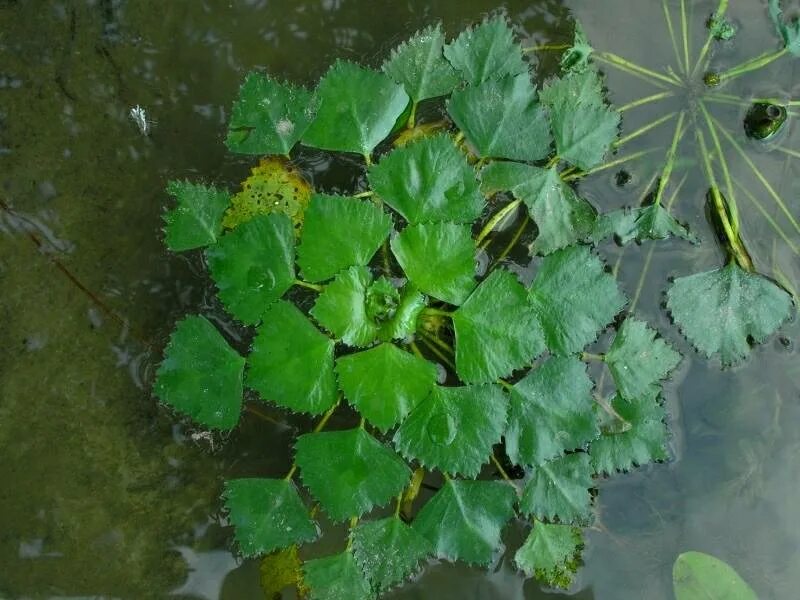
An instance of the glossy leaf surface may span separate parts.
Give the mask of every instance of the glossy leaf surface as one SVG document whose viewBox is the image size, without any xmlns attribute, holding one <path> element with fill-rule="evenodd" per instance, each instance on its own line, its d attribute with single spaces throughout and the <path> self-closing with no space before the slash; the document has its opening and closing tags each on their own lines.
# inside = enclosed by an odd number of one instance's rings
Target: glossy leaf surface
<svg viewBox="0 0 800 600">
<path fill-rule="evenodd" d="M 589 490 L 593 486 L 592 479 L 593 470 L 589 456 L 581 451 L 547 461 L 533 467 L 530 478 L 526 484 L 520 503 L 520 510 L 529 516 L 541 520 L 553 521 L 557 518 L 561 524 L 585 525 L 591 521 L 592 514 L 591 497 Z"/>
<path fill-rule="evenodd" d="M 731 566 L 719 559 L 704 553 L 691 551 L 680 554 L 673 565 L 673 583 L 676 600 L 757 600 L 758 596 L 752 589 Z"/>
<path fill-rule="evenodd" d="M 352 553 L 347 550 L 339 554 L 310 560 L 305 562 L 304 567 L 305 581 L 310 591 L 310 600 L 369 600 L 375 597 L 364 575 L 358 566 Z"/>
<path fill-rule="evenodd" d="M 164 214 L 165 230 L 165 243 L 170 250 L 178 252 L 206 246 L 215 243 L 222 231 L 222 217 L 230 202 L 229 192 L 214 187 L 191 183 L 187 181 L 169 181 L 167 188 L 168 194 L 174 198 L 177 205 Z"/>
</svg>

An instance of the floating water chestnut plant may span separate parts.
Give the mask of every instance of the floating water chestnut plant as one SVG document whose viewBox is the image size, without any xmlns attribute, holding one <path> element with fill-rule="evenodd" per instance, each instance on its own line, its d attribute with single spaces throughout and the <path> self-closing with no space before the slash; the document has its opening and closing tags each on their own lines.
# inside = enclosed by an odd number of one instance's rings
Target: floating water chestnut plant
<svg viewBox="0 0 800 600">
<path fill-rule="evenodd" d="M 723 269 L 677 279 L 668 294 L 669 309 L 688 338 L 706 354 L 719 353 L 725 365 L 745 357 L 751 340 L 761 341 L 776 330 L 791 308 L 790 295 L 756 272 L 740 238 L 734 192 L 719 135 L 727 136 L 700 101 L 673 116 L 678 123 L 650 204 L 599 216 L 573 182 L 631 159 L 610 156 L 641 131 L 619 139 L 620 112 L 607 105 L 596 59 L 679 89 L 684 79 L 673 73 L 654 73 L 610 53 L 594 52 L 579 26 L 555 73 L 537 89 L 526 54 L 503 16 L 495 16 L 447 41 L 438 25 L 423 30 L 394 50 L 379 71 L 337 60 L 312 92 L 259 73 L 248 74 L 233 109 L 226 143 L 230 151 L 262 157 L 238 194 L 200 184 L 172 181 L 167 189 L 178 204 L 166 214 L 166 244 L 176 252 L 202 248 L 222 306 L 241 327 L 255 330 L 245 357 L 209 319 L 194 314 L 176 324 L 153 388 L 162 402 L 206 428 L 228 432 L 239 424 L 245 387 L 273 406 L 316 417 L 316 426 L 294 443 L 294 463 L 281 478 L 252 477 L 225 482 L 224 501 L 240 554 L 263 557 L 264 587 L 269 594 L 291 584 L 312 598 L 347 600 L 377 597 L 419 571 L 432 558 L 489 566 L 502 551 L 505 528 L 527 528 L 526 541 L 512 552 L 515 566 L 548 585 L 568 587 L 580 563 L 583 527 L 592 523 L 595 479 L 668 458 L 668 435 L 660 387 L 681 358 L 651 327 L 626 310 L 627 299 L 591 244 L 614 234 L 620 241 L 695 237 L 671 216 L 665 194 L 684 133 L 694 130 L 731 260 Z M 291 158 L 298 145 L 357 157 L 364 168 L 356 186 L 343 195 L 319 190 Z M 684 78 L 700 77 L 715 36 L 725 37 L 723 1 L 697 65 Z M 325 555 L 313 544 L 339 522 L 349 527 L 337 553 Z M 520 270 L 508 256 L 534 255 L 531 271 Z M 606 397 L 592 377 L 611 377 L 616 392 Z M 640 105 L 676 94 L 670 90 L 640 101 Z M 724 81 L 748 69 L 719 74 Z"/>
</svg>

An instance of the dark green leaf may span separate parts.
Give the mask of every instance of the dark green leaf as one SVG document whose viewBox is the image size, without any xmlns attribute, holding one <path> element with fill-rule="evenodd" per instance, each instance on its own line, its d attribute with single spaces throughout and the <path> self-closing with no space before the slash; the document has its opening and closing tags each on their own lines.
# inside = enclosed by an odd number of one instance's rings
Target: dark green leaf
<svg viewBox="0 0 800 600">
<path fill-rule="evenodd" d="M 398 118 L 402 115 L 409 103 L 409 98 L 403 88 L 383 74 L 349 62 L 337 60 L 319 83 L 315 96 L 318 106 L 316 116 L 302 138 L 306 145 L 332 151 L 344 151 L 370 155 L 376 146 L 390 134 Z"/>
<path fill-rule="evenodd" d="M 266 215 L 259 215 L 222 236 L 217 245 L 207 248 L 206 255 L 209 269 L 218 289 L 218 296 L 229 312 L 245 324 L 251 325 L 260 321 L 265 310 L 271 303 L 281 297 L 294 283 L 294 247 L 295 237 L 291 219 L 285 215 L 274 213 Z"/>
<path fill-rule="evenodd" d="M 346 551 L 339 554 L 311 560 L 305 562 L 304 567 L 305 582 L 310 589 L 310 600 L 370 600 L 375 597 L 364 575 L 358 566 L 351 552 Z"/>
<path fill-rule="evenodd" d="M 486 195 L 501 191 L 509 191 L 527 205 L 530 214 L 538 227 L 538 235 L 532 246 L 532 251 L 536 253 L 547 254 L 585 239 L 592 229 L 596 216 L 594 208 L 586 201 L 580 198 L 571 187 L 563 182 L 556 168 L 544 169 L 527 165 L 507 162 L 494 162 L 481 171 L 481 188 Z"/>
<path fill-rule="evenodd" d="M 758 600 L 758 596 L 730 565 L 712 556 L 698 552 L 686 552 L 679 555 L 675 562 L 673 569 L 673 582 L 676 600 Z"/>
<path fill-rule="evenodd" d="M 722 365 L 732 365 L 746 358 L 750 351 L 750 340 L 760 343 L 777 330 L 790 313 L 792 306 L 791 296 L 773 282 L 758 274 L 746 272 L 732 262 L 723 268 L 676 279 L 667 293 L 667 307 L 684 334 L 695 347 L 707 356 L 720 352 Z"/>
<path fill-rule="evenodd" d="M 367 200 L 321 194 L 314 194 L 306 213 L 298 254 L 298 263 L 305 279 L 316 283 L 331 278 L 340 271 L 354 265 L 366 265 L 387 237 L 392 228 L 392 218 L 377 205 Z"/>
<path fill-rule="evenodd" d="M 230 202 L 230 196 L 227 191 L 199 184 L 193 184 L 187 181 L 169 181 L 166 192 L 176 200 L 177 206 L 164 214 L 165 230 L 165 241 L 168 248 L 173 251 L 178 252 L 206 246 L 215 243 L 222 230 L 222 217 Z"/>
<path fill-rule="evenodd" d="M 449 94 L 460 81 L 459 76 L 449 62 L 443 56 L 444 37 L 440 24 L 426 28 L 418 32 L 411 38 L 392 50 L 389 59 L 383 63 L 383 71 L 396 82 L 403 85 L 408 94 L 414 102 Z"/>
<path fill-rule="evenodd" d="M 552 142 L 545 110 L 537 101 L 535 91 L 527 73 L 512 77 L 506 77 L 500 80 L 492 79 L 481 84 L 454 91 L 447 105 L 447 110 L 468 141 L 480 157 L 491 158 L 504 158 L 523 161 L 535 161 L 545 158 L 550 152 Z"/>
<path fill-rule="evenodd" d="M 580 563 L 580 552 L 583 545 L 580 529 L 569 525 L 551 524 L 536 522 L 529 536 L 523 545 L 517 552 L 514 559 L 517 566 L 529 577 L 534 576 L 540 581 L 548 585 L 565 589 L 569 587 Z"/>
<path fill-rule="evenodd" d="M 371 186 L 381 199 L 397 211 L 408 221 L 413 224 L 432 221 L 447 221 L 470 223 L 479 217 L 484 207 L 484 201 L 479 191 L 474 171 L 461 151 L 457 149 L 449 135 L 442 134 L 420 139 L 393 151 L 370 169 L 368 175 Z"/>
<path fill-rule="evenodd" d="M 402 520 L 395 516 L 375 521 L 365 522 L 358 525 L 353 532 L 353 553 L 357 563 L 374 589 L 381 594 L 415 573 L 419 567 L 420 562 L 427 558 L 432 552 L 431 543 L 414 529 L 405 524 Z"/>
<path fill-rule="evenodd" d="M 515 384 L 510 400 L 509 421 L 505 436 L 506 450 L 512 462 L 522 465 L 534 465 L 558 456 L 564 452 L 583 448 L 600 434 L 594 414 L 594 402 L 591 395 L 593 385 L 582 362 L 572 357 L 552 357 L 536 367 L 522 380 Z"/>
<path fill-rule="evenodd" d="M 408 226 L 391 240 L 392 251 L 409 279 L 422 291 L 440 300 L 458 305 L 464 301 L 475 286 L 475 246 L 469 226 L 450 223 L 425 223 Z"/>
<path fill-rule="evenodd" d="M 226 481 L 223 495 L 230 520 L 234 527 L 235 537 L 244 558 L 272 552 L 296 544 L 313 541 L 318 537 L 318 531 L 299 495 L 293 483 L 287 480 L 247 478 Z"/>
<path fill-rule="evenodd" d="M 784 18 L 783 12 L 781 6 L 781 0 L 769 0 L 768 3 L 770 17 L 787 50 L 795 56 L 800 56 L 800 20 L 796 16 L 787 22 Z"/>
<path fill-rule="evenodd" d="M 404 351 L 392 344 L 385 343 L 371 349 L 337 358 L 336 369 L 340 385 L 349 403 L 372 424 L 384 432 L 405 419 L 409 412 L 429 395 L 436 381 L 437 371 L 433 364 Z"/>
<path fill-rule="evenodd" d="M 234 104 L 225 142 L 230 151 L 247 154 L 288 154 L 296 143 L 301 138 L 309 124 L 313 115 L 312 96 L 306 89 L 277 81 L 269 76 L 252 71 L 247 76 L 239 91 L 239 96 Z"/>
<path fill-rule="evenodd" d="M 509 75 L 528 74 L 528 66 L 523 58 L 522 49 L 514 38 L 514 34 L 504 16 L 498 15 L 483 21 L 480 25 L 466 29 L 452 42 L 444 47 L 444 55 L 467 82 L 475 85 L 490 79 L 496 79 Z"/>
<path fill-rule="evenodd" d="M 573 45 L 565 51 L 561 58 L 561 69 L 565 72 L 573 71 L 578 72 L 583 72 L 588 67 L 590 56 L 594 50 L 589 43 L 581 24 L 576 21 L 574 31 L 574 38 Z"/>
<path fill-rule="evenodd" d="M 263 322 L 258 328 L 252 351 L 248 359 L 247 385 L 255 390 L 265 399 L 296 412 L 303 412 L 320 415 L 334 405 L 337 398 L 336 383 L 333 371 L 334 342 L 324 335 L 291 303 L 280 301 L 272 305 L 265 313 Z"/>
<path fill-rule="evenodd" d="M 632 241 L 657 240 L 667 239 L 674 236 L 695 243 L 699 240 L 685 227 L 673 218 L 670 213 L 659 204 L 652 204 L 637 208 L 627 208 L 614 211 L 599 216 L 591 236 L 592 240 L 596 242 L 613 237 L 619 244 L 626 245 Z"/>
<path fill-rule="evenodd" d="M 456 367 L 460 379 L 466 383 L 487 383 L 492 382 L 530 364 L 545 348 L 543 335 L 538 323 L 530 308 L 525 288 L 518 282 L 515 275 L 503 270 L 495 270 L 478 287 L 452 316 L 456 339 Z"/>
<path fill-rule="evenodd" d="M 611 372 L 620 396 L 629 400 L 655 398 L 659 393 L 661 380 L 666 378 L 680 361 L 680 355 L 643 322 L 629 318 L 622 324 L 604 360 Z"/>
<path fill-rule="evenodd" d="M 338 275 L 332 282 L 328 284 L 319 296 L 310 312 L 315 319 L 338 339 L 351 346 L 367 346 L 375 340 L 378 332 L 378 324 L 367 316 L 366 296 L 373 279 L 367 267 L 351 267 Z"/>
<path fill-rule="evenodd" d="M 500 441 L 506 422 L 507 398 L 497 385 L 482 385 L 480 386 L 446 387 L 435 386 L 430 396 L 416 407 L 394 435 L 394 444 L 407 459 L 416 459 L 425 467 L 438 469 L 447 473 L 475 477 L 491 455 L 492 446 Z"/>
<path fill-rule="evenodd" d="M 609 324 L 625 304 L 625 299 L 611 274 L 605 272 L 602 262 L 585 247 L 573 246 L 553 253 L 542 261 L 529 293 L 533 308 L 540 321 L 548 347 L 555 353 L 567 354 L 576 353 L 595 340 L 599 331 Z"/>
<path fill-rule="evenodd" d="M 165 356 L 157 371 L 154 386 L 154 393 L 163 403 L 184 414 L 206 427 L 214 429 L 229 430 L 236 426 L 240 416 L 242 401 L 242 376 L 245 360 L 232 349 L 213 325 L 202 316 L 188 316 L 178 323 L 165 350 Z"/>
<path fill-rule="evenodd" d="M 559 457 L 541 464 L 533 468 L 531 476 L 525 487 L 520 503 L 520 510 L 530 517 L 534 517 L 538 520 L 553 520 L 557 518 L 561 524 L 585 525 L 590 522 L 592 514 L 590 489 L 593 485 L 592 480 L 593 471 L 589 455 L 580 452 Z"/>
<path fill-rule="evenodd" d="M 437 493 L 422 508 L 413 523 L 413 528 L 429 540 L 433 546 L 435 555 L 452 561 L 459 560 L 472 564 L 488 565 L 502 545 L 501 538 L 502 529 L 513 515 L 516 496 L 512 487 L 505 482 L 460 480 L 448 479 Z"/>
<path fill-rule="evenodd" d="M 390 449 L 379 442 L 362 428 L 349 430 L 303 434 L 296 440 L 296 463 L 301 470 L 302 481 L 334 521 L 340 521 L 369 512 L 376 506 L 382 506 L 401 492 L 410 479 L 411 472 L 407 465 Z"/>
</svg>

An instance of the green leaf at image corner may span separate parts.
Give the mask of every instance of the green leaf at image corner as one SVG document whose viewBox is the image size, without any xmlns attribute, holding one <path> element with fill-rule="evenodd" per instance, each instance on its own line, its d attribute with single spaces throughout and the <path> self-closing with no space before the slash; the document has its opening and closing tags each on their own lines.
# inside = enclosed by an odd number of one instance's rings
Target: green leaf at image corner
<svg viewBox="0 0 800 600">
<path fill-rule="evenodd" d="M 508 75 L 528 74 L 528 65 L 524 60 L 521 46 L 515 41 L 513 31 L 509 26 L 507 18 L 502 14 L 486 19 L 479 25 L 466 29 L 453 41 L 444 47 L 444 55 L 468 84 L 477 85 L 487 80 L 501 78 Z"/>
<path fill-rule="evenodd" d="M 358 517 L 376 507 L 383 506 L 402 491 L 411 477 L 411 470 L 395 452 L 381 443 L 360 427 L 351 430 L 318 432 L 301 435 L 295 443 L 296 460 L 304 484 L 334 521 L 343 521 L 351 517 Z"/>
<path fill-rule="evenodd" d="M 249 557 L 265 554 L 297 544 L 313 541 L 318 537 L 317 527 L 311 518 L 293 483 L 288 480 L 280 479 L 245 478 L 226 481 L 223 496 L 230 520 L 234 527 L 234 536 L 237 542 L 242 556 Z"/>
<path fill-rule="evenodd" d="M 432 544 L 434 556 L 451 561 L 459 560 L 476 565 L 488 565 L 502 546 L 501 536 L 503 528 L 513 515 L 516 495 L 512 486 L 505 482 L 477 480 L 462 480 L 448 479 L 435 495 L 422 507 L 411 526 Z"/>
<path fill-rule="evenodd" d="M 163 215 L 165 226 L 164 230 L 166 247 L 175 252 L 179 252 L 207 246 L 216 242 L 222 231 L 222 218 L 230 202 L 230 194 L 225 190 L 220 190 L 212 186 L 191 183 L 187 181 L 169 181 L 166 192 L 176 200 L 177 205 Z"/>
<path fill-rule="evenodd" d="M 239 90 L 239 95 L 233 106 L 225 143 L 229 150 L 236 153 L 265 155 L 280 154 L 287 155 L 303 135 L 313 116 L 312 94 L 304 88 L 285 83 L 281 83 L 269 76 L 256 72 L 250 72 Z"/>
<path fill-rule="evenodd" d="M 565 589 L 570 586 L 580 563 L 580 556 L 583 543 L 580 529 L 569 525 L 535 522 L 527 539 L 517 552 L 514 559 L 515 564 L 529 577 L 534 577 L 538 580 L 548 585 Z"/>
<path fill-rule="evenodd" d="M 402 115 L 409 103 L 409 98 L 404 89 L 382 73 L 368 69 L 347 61 L 337 60 L 321 80 L 315 93 L 317 108 L 316 116 L 302 138 L 303 144 L 325 150 L 351 152 L 369 156 L 377 145 L 391 133 L 398 118 Z"/>
<path fill-rule="evenodd" d="M 552 139 L 544 107 L 537 101 L 536 92 L 527 73 L 496 80 L 492 79 L 481 84 L 454 91 L 447 104 L 448 112 L 469 143 L 481 158 L 503 158 L 522 161 L 536 161 L 547 157 L 551 150 Z"/>
<path fill-rule="evenodd" d="M 674 237 L 683 239 L 695 244 L 699 240 L 684 226 L 679 223 L 666 209 L 659 204 L 651 204 L 646 206 L 635 208 L 624 208 L 600 215 L 597 219 L 591 234 L 592 241 L 597 242 L 613 237 L 618 244 L 626 245 L 632 241 L 661 240 Z"/>
<path fill-rule="evenodd" d="M 526 484 L 520 502 L 520 511 L 528 516 L 541 520 L 553 521 L 557 518 L 560 524 L 585 525 L 591 522 L 592 517 L 591 494 L 593 470 L 589 456 L 581 451 L 547 461 L 533 467 L 530 478 Z"/>
<path fill-rule="evenodd" d="M 392 230 L 392 218 L 379 206 L 368 200 L 325 194 L 314 194 L 306 211 L 300 244 L 297 251 L 298 257 L 297 262 L 305 279 L 312 282 L 319 282 L 331 278 L 342 270 L 355 265 L 366 265 Z"/>
<path fill-rule="evenodd" d="M 673 565 L 673 585 L 676 600 L 758 600 L 758 596 L 752 589 L 731 566 L 716 557 L 699 552 L 691 551 L 680 554 Z"/>
<path fill-rule="evenodd" d="M 423 292 L 440 300 L 456 305 L 462 304 L 475 286 L 475 245 L 469 226 L 445 222 L 441 223 L 425 223 L 407 226 L 404 230 L 391 239 L 391 250 L 408 278 Z"/>
<path fill-rule="evenodd" d="M 223 235 L 217 244 L 208 248 L 206 254 L 209 271 L 218 289 L 218 296 L 227 310 L 239 320 L 248 325 L 259 322 L 266 308 L 274 301 L 280 298 L 293 284 L 295 279 L 294 264 L 294 251 L 295 235 L 291 219 L 284 214 L 273 213 L 257 216 Z"/>
<path fill-rule="evenodd" d="M 667 292 L 667 307 L 683 333 L 696 348 L 708 357 L 718 352 L 723 366 L 733 365 L 745 359 L 750 354 L 750 340 L 760 344 L 778 329 L 791 312 L 792 297 L 776 284 L 761 275 L 745 271 L 732 261 L 725 267 L 676 279 Z"/>
<path fill-rule="evenodd" d="M 382 70 L 393 80 L 402 85 L 414 103 L 449 94 L 460 82 L 460 77 L 450 63 L 444 58 L 443 51 L 445 39 L 439 23 L 434 26 L 430 26 L 416 33 L 409 39 L 392 50 L 389 58 L 383 63 Z"/>
<path fill-rule="evenodd" d="M 157 370 L 153 390 L 160 401 L 205 427 L 227 431 L 233 429 L 239 421 L 241 411 L 243 390 L 242 377 L 245 361 L 227 342 L 214 325 L 202 316 L 188 316 L 178 322 L 165 351 L 164 358 Z"/>
<path fill-rule="evenodd" d="M 782 0 L 768 0 L 769 15 L 779 35 L 783 41 L 786 49 L 795 56 L 800 56 L 800 20 L 796 16 L 787 22 L 784 17 L 783 11 L 781 6 Z"/>
<path fill-rule="evenodd" d="M 384 432 L 402 421 L 417 405 L 428 397 L 436 381 L 437 371 L 433 364 L 403 350 L 391 343 L 384 343 L 370 349 L 338 358 L 336 364 L 336 371 L 340 385 L 348 402 L 370 423 Z"/>
<path fill-rule="evenodd" d="M 263 399 L 294 411 L 316 415 L 324 413 L 337 402 L 336 382 L 333 369 L 334 341 L 323 334 L 291 302 L 277 301 L 265 312 L 262 324 L 258 327 L 252 349 L 247 361 L 248 367 L 246 379 L 247 386 L 258 392 Z"/>
<path fill-rule="evenodd" d="M 530 364 L 545 349 L 544 338 L 538 322 L 530 308 L 526 290 L 512 273 L 499 269 L 491 273 L 453 314 L 452 319 L 456 340 L 455 350 L 456 368 L 460 379 L 466 383 L 490 383 Z"/>
<path fill-rule="evenodd" d="M 345 551 L 338 554 L 306 561 L 303 566 L 304 580 L 310 592 L 310 600 L 372 600 L 375 596 L 364 574 L 357 564 L 352 552 Z"/>
<path fill-rule="evenodd" d="M 380 198 L 399 213 L 411 224 L 435 221 L 448 221 L 462 223 L 471 223 L 481 215 L 485 202 L 479 191 L 474 169 L 469 164 L 463 152 L 456 147 L 451 136 L 442 134 L 425 137 L 392 151 L 378 163 L 370 167 L 368 176 L 371 187 Z"/>
</svg>

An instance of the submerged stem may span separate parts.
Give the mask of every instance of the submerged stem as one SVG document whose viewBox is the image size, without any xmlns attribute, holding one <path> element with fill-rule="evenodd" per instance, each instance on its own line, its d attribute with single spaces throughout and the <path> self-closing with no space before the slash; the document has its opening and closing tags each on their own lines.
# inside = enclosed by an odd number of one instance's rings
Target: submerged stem
<svg viewBox="0 0 800 600">
<path fill-rule="evenodd" d="M 593 174 L 640 158 L 657 150 L 657 148 L 651 148 L 651 149 L 640 151 L 614 160 L 603 164 L 583 172 L 572 173 L 567 175 L 562 175 L 562 180 L 567 182 Z"/>
<path fill-rule="evenodd" d="M 476 238 L 476 245 L 479 245 L 498 224 L 511 213 L 516 210 L 521 203 L 521 200 L 517 199 L 508 204 L 495 214 L 484 226 Z"/>
<path fill-rule="evenodd" d="M 617 148 L 645 134 L 651 130 L 672 119 L 677 114 L 677 111 L 668 114 L 643 126 L 631 133 L 621 138 L 612 144 L 612 148 Z"/>
<path fill-rule="evenodd" d="M 566 50 L 572 46 L 569 44 L 545 44 L 523 48 L 523 52 L 527 53 L 539 51 L 557 51 Z"/>
<path fill-rule="evenodd" d="M 596 59 L 629 73 L 637 75 L 646 79 L 656 86 L 663 87 L 663 82 L 673 86 L 680 86 L 680 81 L 674 78 L 642 66 L 610 52 L 595 52 L 593 55 Z"/>
<path fill-rule="evenodd" d="M 666 159 L 666 163 L 662 171 L 657 190 L 654 204 L 660 205 L 664 190 L 671 176 L 672 171 L 674 167 L 675 159 L 678 145 L 684 132 L 683 125 L 686 114 L 683 110 L 679 116 L 671 145 L 667 153 Z"/>
<path fill-rule="evenodd" d="M 668 90 L 663 92 L 657 93 L 628 103 L 618 108 L 618 112 L 622 113 L 630 109 L 663 99 L 671 97 L 675 95 L 673 91 Z"/>
<path fill-rule="evenodd" d="M 764 67 L 785 55 L 789 50 L 785 47 L 777 51 L 763 54 L 757 58 L 749 60 L 745 62 L 719 74 L 720 82 L 723 82 Z"/>
<path fill-rule="evenodd" d="M 693 69 L 692 70 L 690 77 L 694 77 L 698 71 L 705 68 L 705 59 L 707 55 L 714 38 L 714 33 L 710 30 Z M 728 7 L 729 0 L 720 0 L 717 9 L 714 14 L 715 18 L 722 19 Z"/>
<path fill-rule="evenodd" d="M 678 49 L 677 38 L 676 38 L 672 21 L 667 2 L 667 0 L 662 0 L 662 5 L 665 18 L 673 49 L 678 66 L 680 66 L 681 62 L 680 53 Z"/>
<path fill-rule="evenodd" d="M 685 72 L 688 74 L 690 67 L 689 35 L 688 30 L 688 24 L 685 0 L 681 0 L 681 20 L 682 26 L 683 44 L 685 67 Z"/>
<path fill-rule="evenodd" d="M 305 280 L 295 279 L 293 284 L 295 285 L 316 291 L 316 292 L 320 292 L 324 289 L 322 285 L 312 283 L 304 281 Z"/>
<path fill-rule="evenodd" d="M 722 170 L 727 192 L 727 202 L 731 218 L 731 224 L 735 235 L 739 236 L 739 215 L 733 187 L 732 180 L 726 159 L 722 149 L 717 130 L 704 103 L 700 100 L 699 105 L 706 121 L 707 127 L 714 143 Z"/>
</svg>

